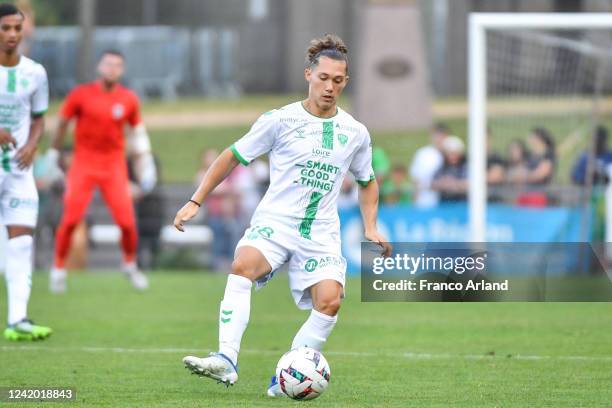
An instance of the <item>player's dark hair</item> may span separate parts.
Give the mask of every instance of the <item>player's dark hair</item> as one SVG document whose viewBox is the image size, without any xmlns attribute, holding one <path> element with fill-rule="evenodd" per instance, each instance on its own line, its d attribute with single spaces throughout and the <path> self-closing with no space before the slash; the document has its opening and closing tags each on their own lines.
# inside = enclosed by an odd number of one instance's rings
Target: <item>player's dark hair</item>
<svg viewBox="0 0 612 408">
<path fill-rule="evenodd" d="M 0 19 L 6 16 L 15 15 L 19 15 L 25 18 L 25 16 L 17 7 L 12 4 L 7 3 L 3 3 L 1 4 L 0 5 Z"/>
<path fill-rule="evenodd" d="M 311 41 L 306 53 L 306 64 L 309 69 L 319 64 L 320 57 L 324 56 L 335 60 L 346 61 L 347 71 L 348 73 L 348 49 L 341 38 L 339 36 L 332 34 L 326 34 L 321 38 L 316 38 Z"/>
<path fill-rule="evenodd" d="M 106 49 L 100 54 L 100 58 L 98 59 L 102 59 L 104 56 L 109 55 L 117 56 L 124 60 L 125 60 L 125 58 L 124 54 L 120 51 L 116 49 Z"/>
</svg>

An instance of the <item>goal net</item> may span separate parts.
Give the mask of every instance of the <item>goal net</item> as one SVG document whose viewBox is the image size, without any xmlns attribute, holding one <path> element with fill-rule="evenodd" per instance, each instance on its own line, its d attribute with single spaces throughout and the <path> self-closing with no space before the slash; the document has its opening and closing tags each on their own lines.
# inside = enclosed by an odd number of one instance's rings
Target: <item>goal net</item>
<svg viewBox="0 0 612 408">
<path fill-rule="evenodd" d="M 577 205 L 585 202 L 584 190 L 590 188 L 589 183 L 581 189 L 572 189 L 572 170 L 580 155 L 593 149 L 593 131 L 598 124 L 612 126 L 612 16 L 604 14 L 563 14 L 475 13 L 470 16 L 469 67 L 469 94 L 470 224 L 472 242 L 486 242 L 486 213 L 487 199 L 522 205 Z M 487 181 L 487 159 L 495 156 L 505 161 L 506 170 L 503 182 Z M 552 159 L 552 171 L 538 180 L 533 173 L 525 179 L 542 155 Z M 544 146 L 533 140 L 534 129 L 543 129 L 550 135 L 551 144 Z M 596 161 L 588 160 L 589 172 Z"/>
</svg>

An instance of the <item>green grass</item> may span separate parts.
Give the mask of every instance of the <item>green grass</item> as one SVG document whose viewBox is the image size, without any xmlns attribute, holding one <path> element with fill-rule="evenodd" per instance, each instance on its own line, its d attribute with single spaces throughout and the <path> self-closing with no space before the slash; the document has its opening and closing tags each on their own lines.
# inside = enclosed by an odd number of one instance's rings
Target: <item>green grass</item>
<svg viewBox="0 0 612 408">
<path fill-rule="evenodd" d="M 489 303 L 473 304 L 395 303 L 360 303 L 359 298 L 359 280 L 348 281 L 347 296 L 336 328 L 324 351 L 332 368 L 331 384 L 326 394 L 308 406 L 342 407 L 409 406 L 517 407 L 532 406 L 570 407 L 605 406 L 612 400 L 612 328 L 612 303 Z M 217 311 L 225 280 L 223 276 L 194 273 L 154 273 L 150 292 L 143 294 L 133 293 L 119 274 L 85 274 L 71 277 L 69 293 L 63 297 L 47 294 L 45 276 L 35 275 L 30 313 L 33 318 L 54 328 L 55 334 L 47 341 L 33 344 L 0 343 L 0 386 L 68 386 L 76 388 L 78 400 L 69 406 L 133 406 L 220 407 L 288 406 L 295 403 L 285 400 L 268 400 L 263 393 L 278 358 L 288 347 L 293 336 L 308 314 L 293 305 L 284 275 L 275 279 L 262 291 L 254 294 L 250 325 L 243 340 L 239 383 L 230 389 L 188 374 L 180 362 L 185 353 L 205 354 L 217 345 Z M 0 311 L 6 308 L 4 295 L 0 300 Z"/>
</svg>

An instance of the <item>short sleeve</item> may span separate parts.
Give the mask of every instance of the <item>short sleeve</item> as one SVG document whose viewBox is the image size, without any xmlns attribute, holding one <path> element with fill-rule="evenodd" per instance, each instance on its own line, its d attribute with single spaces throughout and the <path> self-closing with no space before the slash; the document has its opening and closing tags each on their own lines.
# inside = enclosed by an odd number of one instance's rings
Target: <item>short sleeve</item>
<svg viewBox="0 0 612 408">
<path fill-rule="evenodd" d="M 37 66 L 39 69 L 37 81 L 37 85 L 33 94 L 31 98 L 31 114 L 34 116 L 39 116 L 44 114 L 48 110 L 49 100 L 49 94 L 48 81 L 46 71 L 42 65 Z"/>
<path fill-rule="evenodd" d="M 375 179 L 374 172 L 372 166 L 372 148 L 371 139 L 368 131 L 364 129 L 364 135 L 362 141 L 355 154 L 349 168 L 350 171 L 354 176 L 358 184 L 365 186 L 371 181 Z"/>
<path fill-rule="evenodd" d="M 141 123 L 141 118 L 140 105 L 138 97 L 134 94 L 133 97 L 132 109 L 127 119 L 130 126 L 134 127 Z"/>
<path fill-rule="evenodd" d="M 80 101 L 79 95 L 80 93 L 80 87 L 70 92 L 66 98 L 60 110 L 60 114 L 62 118 L 66 119 L 70 119 L 75 116 L 79 115 Z"/>
<path fill-rule="evenodd" d="M 236 158 L 244 165 L 248 165 L 252 160 L 271 151 L 277 136 L 277 119 L 273 111 L 263 115 L 254 123 L 249 132 L 233 144 L 230 148 Z"/>
</svg>

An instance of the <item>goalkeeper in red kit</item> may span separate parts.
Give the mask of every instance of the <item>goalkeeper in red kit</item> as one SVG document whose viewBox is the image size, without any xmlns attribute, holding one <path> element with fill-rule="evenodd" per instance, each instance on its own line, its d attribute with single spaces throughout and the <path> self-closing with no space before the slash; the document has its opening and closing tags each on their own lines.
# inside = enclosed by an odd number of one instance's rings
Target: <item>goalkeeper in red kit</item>
<svg viewBox="0 0 612 408">
<path fill-rule="evenodd" d="M 148 278 L 137 268 L 136 259 L 138 240 L 136 223 L 125 154 L 126 148 L 129 154 L 135 155 L 136 173 L 141 189 L 145 193 L 153 188 L 156 182 L 156 172 L 148 135 L 141 120 L 138 97 L 130 90 L 119 83 L 124 71 L 124 57 L 120 52 L 111 50 L 103 52 L 98 65 L 98 80 L 77 86 L 66 98 L 59 114 L 59 123 L 49 153 L 53 160 L 57 160 L 70 120 L 76 120 L 73 162 L 67 175 L 62 219 L 56 232 L 54 260 L 50 275 L 50 290 L 55 293 L 66 292 L 66 276 L 65 261 L 69 252 L 72 233 L 84 216 L 95 189 L 99 188 L 102 197 L 108 206 L 115 222 L 121 230 L 121 247 L 123 254 L 123 262 L 121 268 L 136 289 L 145 290 L 148 286 Z M 132 129 L 128 136 L 123 136 L 126 124 Z"/>
</svg>

